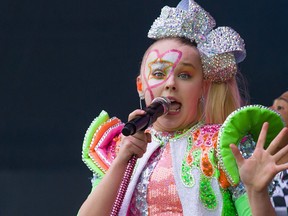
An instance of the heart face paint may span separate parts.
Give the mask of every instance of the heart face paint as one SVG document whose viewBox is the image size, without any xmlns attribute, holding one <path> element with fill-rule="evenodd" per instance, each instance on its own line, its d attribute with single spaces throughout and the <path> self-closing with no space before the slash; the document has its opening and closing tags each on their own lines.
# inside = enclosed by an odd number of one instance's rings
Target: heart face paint
<svg viewBox="0 0 288 216">
<path fill-rule="evenodd" d="M 153 127 L 157 130 L 162 131 L 171 131 L 180 130 L 189 127 L 198 121 L 198 103 L 202 92 L 203 80 L 202 65 L 200 55 L 196 47 L 186 44 L 181 41 L 174 39 L 165 39 L 155 42 L 146 53 L 142 63 L 141 74 L 137 79 L 142 83 L 142 91 L 138 91 L 144 96 L 146 104 L 149 105 L 154 98 L 160 96 L 168 97 L 172 102 L 170 112 L 166 115 L 159 118 L 153 123 Z"/>
<path fill-rule="evenodd" d="M 143 76 L 147 87 L 144 91 L 149 91 L 151 98 L 151 99 L 155 99 L 153 94 L 152 89 L 162 85 L 166 82 L 173 73 L 175 68 L 180 60 L 182 55 L 182 52 L 178 50 L 174 49 L 170 50 L 167 51 L 162 54 L 159 53 L 159 50 L 155 49 L 147 53 L 147 57 L 145 61 L 144 76 Z M 161 79 L 157 78 L 157 73 L 159 73 L 165 77 L 164 80 L 162 77 Z"/>
</svg>

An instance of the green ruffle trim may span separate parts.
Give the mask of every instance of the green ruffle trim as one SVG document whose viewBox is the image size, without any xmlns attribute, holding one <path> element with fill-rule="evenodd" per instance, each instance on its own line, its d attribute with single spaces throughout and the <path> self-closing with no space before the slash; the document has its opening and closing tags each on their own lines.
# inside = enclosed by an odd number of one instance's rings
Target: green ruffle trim
<svg viewBox="0 0 288 216">
<path fill-rule="evenodd" d="M 98 128 L 100 127 L 100 125 L 107 121 L 109 118 L 109 116 L 107 112 L 103 110 L 99 115 L 99 116 L 94 119 L 87 130 L 85 134 L 82 149 L 82 160 L 93 173 L 98 173 L 96 174 L 100 177 L 102 177 L 104 176 L 104 172 L 98 167 L 89 155 L 89 150 L 91 142 L 92 142 L 93 136 Z"/>
<path fill-rule="evenodd" d="M 269 129 L 266 138 L 265 148 L 267 148 L 272 140 L 274 139 L 284 126 L 284 123 L 280 115 L 274 111 L 268 108 L 261 105 L 248 105 L 240 108 L 230 114 L 225 121 L 220 129 L 217 145 L 217 152 L 219 160 L 219 164 L 226 174 L 229 181 L 233 187 L 239 183 L 240 179 L 235 158 L 230 148 L 231 143 L 238 145 L 242 138 L 248 134 L 252 134 L 253 140 L 257 141 L 264 121 L 269 123 Z"/>
</svg>

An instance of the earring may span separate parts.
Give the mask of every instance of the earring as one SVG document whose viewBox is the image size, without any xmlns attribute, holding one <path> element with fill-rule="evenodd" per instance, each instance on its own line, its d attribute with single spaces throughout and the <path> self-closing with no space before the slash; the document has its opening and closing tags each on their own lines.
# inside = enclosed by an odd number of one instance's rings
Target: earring
<svg viewBox="0 0 288 216">
<path fill-rule="evenodd" d="M 142 109 L 142 110 L 146 107 L 144 95 L 139 95 L 139 101 L 140 109 Z"/>
<path fill-rule="evenodd" d="M 203 94 L 199 99 L 199 106 L 200 104 L 199 108 L 202 110 L 204 110 L 205 98 L 204 99 Z"/>
<path fill-rule="evenodd" d="M 203 96 L 203 94 L 200 99 L 200 101 L 203 105 L 205 101 L 205 100 Z"/>
</svg>

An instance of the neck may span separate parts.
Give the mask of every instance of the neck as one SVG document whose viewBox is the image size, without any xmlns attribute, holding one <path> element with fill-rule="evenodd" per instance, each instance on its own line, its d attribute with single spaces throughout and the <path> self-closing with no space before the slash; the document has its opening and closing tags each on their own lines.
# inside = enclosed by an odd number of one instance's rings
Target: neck
<svg viewBox="0 0 288 216">
<path fill-rule="evenodd" d="M 186 128 L 172 131 L 157 130 L 159 129 L 152 127 L 148 129 L 149 132 L 156 137 L 165 137 L 172 138 L 183 135 L 184 134 L 188 131 L 192 131 L 199 127 L 199 126 L 203 124 L 202 122 L 199 122 L 192 124 L 187 127 Z"/>
</svg>

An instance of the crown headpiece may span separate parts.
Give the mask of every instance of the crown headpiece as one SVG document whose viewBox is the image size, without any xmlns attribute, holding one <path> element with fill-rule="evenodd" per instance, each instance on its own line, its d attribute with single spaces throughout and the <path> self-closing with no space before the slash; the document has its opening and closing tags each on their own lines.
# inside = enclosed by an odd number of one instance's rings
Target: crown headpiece
<svg viewBox="0 0 288 216">
<path fill-rule="evenodd" d="M 232 78 L 237 73 L 237 63 L 243 61 L 246 56 L 246 53 L 244 41 L 236 31 L 229 27 L 219 27 L 213 30 L 216 25 L 214 18 L 193 0 L 182 0 L 175 9 L 167 6 L 162 8 L 160 16 L 153 23 L 148 33 L 148 38 L 157 39 L 173 37 L 183 37 L 197 43 L 197 47 L 201 56 L 203 67 L 204 78 L 212 81 L 213 82 L 224 82 Z"/>
</svg>

